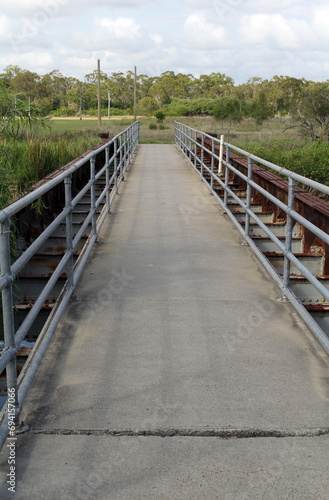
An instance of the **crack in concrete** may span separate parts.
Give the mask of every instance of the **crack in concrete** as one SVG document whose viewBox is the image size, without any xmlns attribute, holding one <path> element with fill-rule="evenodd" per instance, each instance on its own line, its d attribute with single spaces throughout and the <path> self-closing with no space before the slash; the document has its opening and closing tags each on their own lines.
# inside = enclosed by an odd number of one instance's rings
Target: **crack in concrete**
<svg viewBox="0 0 329 500">
<path fill-rule="evenodd" d="M 277 438 L 300 437 L 316 437 L 329 435 L 329 428 L 303 429 L 292 430 L 272 429 L 195 429 L 169 428 L 167 429 L 89 429 L 55 429 L 31 430 L 30 434 L 57 435 L 104 436 L 104 435 L 118 437 L 209 437 L 213 437 L 223 439 L 239 439 L 262 438 Z"/>
</svg>

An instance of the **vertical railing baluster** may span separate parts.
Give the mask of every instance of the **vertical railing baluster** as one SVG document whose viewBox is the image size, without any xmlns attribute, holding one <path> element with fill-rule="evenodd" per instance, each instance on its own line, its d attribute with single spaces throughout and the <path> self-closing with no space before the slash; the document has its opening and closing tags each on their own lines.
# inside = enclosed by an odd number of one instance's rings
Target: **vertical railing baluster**
<svg viewBox="0 0 329 500">
<path fill-rule="evenodd" d="M 73 240 L 72 207 L 72 175 L 70 175 L 64 179 L 65 193 L 65 206 L 69 211 L 66 217 L 66 246 L 67 250 L 70 254 L 70 258 L 67 265 L 67 279 L 68 287 L 70 288 L 74 287 L 74 279 L 73 275 L 74 271 L 73 248 Z"/>
<path fill-rule="evenodd" d="M 95 173 L 96 159 L 94 155 L 90 160 L 90 178 L 92 182 L 91 189 L 91 211 L 93 211 L 92 222 L 92 234 L 93 236 L 97 236 L 97 226 L 96 222 L 97 218 L 96 213 L 96 194 L 95 177 Z"/>
<path fill-rule="evenodd" d="M 229 169 L 227 165 L 229 164 L 230 158 L 230 149 L 228 145 L 226 148 L 226 159 L 225 178 L 225 183 L 224 200 L 224 204 L 225 208 L 227 208 L 228 200 L 228 191 L 227 191 L 229 184 Z"/>
<path fill-rule="evenodd" d="M 211 158 L 211 189 L 213 192 L 214 180 L 214 168 L 215 160 L 214 156 L 215 152 L 215 142 L 213 138 L 212 141 Z"/>
<path fill-rule="evenodd" d="M 189 132 L 189 159 L 191 163 L 192 157 L 192 129 L 190 129 Z"/>
<path fill-rule="evenodd" d="M 0 224 L 0 251 L 1 275 L 10 277 L 7 285 L 2 291 L 3 326 L 4 328 L 4 350 L 8 349 L 12 349 L 16 350 L 15 331 L 13 305 L 13 293 L 12 276 L 11 263 L 10 240 L 10 220 L 8 217 L 3 224 Z M 15 423 L 18 423 L 18 402 L 17 379 L 16 356 L 15 354 L 6 367 L 7 389 L 7 394 L 15 406 Z"/>
<path fill-rule="evenodd" d="M 127 133 L 125 130 L 124 135 L 124 152 L 123 159 L 124 165 L 123 174 L 125 173 L 127 166 Z"/>
<path fill-rule="evenodd" d="M 134 123 L 130 128 L 128 132 L 128 141 L 129 159 L 129 164 L 131 160 L 132 159 L 133 149 L 133 136 L 134 130 L 136 126 Z"/>
<path fill-rule="evenodd" d="M 120 161 L 119 165 L 120 173 L 120 182 L 123 178 L 123 144 L 123 134 L 121 134 L 120 137 Z"/>
<path fill-rule="evenodd" d="M 105 150 L 105 154 L 106 174 L 106 208 L 107 212 L 109 212 L 111 208 L 110 201 L 110 167 L 109 163 L 110 155 L 110 146 L 107 146 Z"/>
<path fill-rule="evenodd" d="M 197 168 L 197 131 L 195 131 L 194 136 L 194 166 L 196 170 Z"/>
<path fill-rule="evenodd" d="M 248 209 L 251 209 L 251 194 L 252 190 L 251 186 L 249 182 L 250 181 L 252 180 L 253 168 L 253 161 L 249 156 L 248 158 L 248 175 L 247 192 L 247 196 L 246 205 Z M 250 229 L 250 217 L 249 213 L 246 212 L 245 225 L 245 238 L 249 237 Z"/>
<path fill-rule="evenodd" d="M 136 123 L 135 123 L 129 128 L 128 135 L 128 139 L 129 157 L 129 163 L 131 162 L 134 150 L 134 137 L 136 128 Z"/>
<path fill-rule="evenodd" d="M 292 234 L 293 230 L 294 220 L 288 212 L 287 216 L 286 229 L 286 233 L 285 246 L 286 252 L 291 252 L 292 248 Z M 283 288 L 283 300 L 284 298 L 284 290 L 289 289 L 290 277 L 290 271 L 291 263 L 289 259 L 285 253 L 284 260 L 284 265 Z M 296 181 L 290 177 L 289 178 L 288 183 L 289 187 L 288 196 L 288 210 L 294 210 L 294 206 L 295 192 Z"/>
<path fill-rule="evenodd" d="M 203 134 L 202 135 L 202 140 L 201 145 L 202 143 L 201 154 L 201 176 L 203 180 L 204 172 L 204 144 L 205 138 Z"/>
<path fill-rule="evenodd" d="M 118 181 L 117 177 L 118 167 L 117 150 L 117 140 L 115 140 L 114 143 L 114 172 L 115 190 L 115 195 L 117 194 L 118 188 Z"/>
<path fill-rule="evenodd" d="M 184 126 L 184 147 L 185 155 L 188 156 L 188 147 L 187 130 L 187 126 Z"/>
<path fill-rule="evenodd" d="M 222 174 L 223 160 L 224 142 L 224 135 L 221 135 L 220 138 L 220 151 L 219 158 L 218 171 L 218 175 L 220 175 Z"/>
</svg>

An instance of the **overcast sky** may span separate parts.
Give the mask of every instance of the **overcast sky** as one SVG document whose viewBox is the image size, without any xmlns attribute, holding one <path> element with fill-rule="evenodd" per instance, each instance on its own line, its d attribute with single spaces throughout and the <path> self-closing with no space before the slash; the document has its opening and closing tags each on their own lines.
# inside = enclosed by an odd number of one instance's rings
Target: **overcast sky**
<svg viewBox="0 0 329 500">
<path fill-rule="evenodd" d="M 192 74 L 197 77 L 202 73 L 220 72 L 232 77 L 237 84 L 246 82 L 250 77 L 270 78 L 275 75 L 287 75 L 321 82 L 329 79 L 329 2 L 325 0 L 0 0 L 0 70 L 11 64 L 43 75 L 56 68 L 67 76 L 74 76 L 80 79 L 97 68 L 97 59 L 101 59 L 101 69 L 108 74 L 119 71 L 133 70 L 136 64 L 138 73 L 156 76 L 167 70 Z"/>
</svg>

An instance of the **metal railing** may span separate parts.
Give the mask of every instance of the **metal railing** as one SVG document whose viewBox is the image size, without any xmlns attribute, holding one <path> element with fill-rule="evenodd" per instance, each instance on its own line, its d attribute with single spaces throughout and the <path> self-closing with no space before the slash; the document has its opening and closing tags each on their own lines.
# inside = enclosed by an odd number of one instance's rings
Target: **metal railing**
<svg viewBox="0 0 329 500">
<path fill-rule="evenodd" d="M 125 172 L 139 143 L 139 121 L 135 123 L 96 150 L 91 152 L 55 177 L 27 195 L 0 211 L 0 263 L 1 267 L 0 288 L 2 295 L 2 306 L 4 333 L 4 348 L 0 358 L 0 374 L 6 369 L 7 393 L 10 397 L 10 410 L 8 415 L 8 398 L 0 414 L 0 450 L 6 440 L 9 428 L 13 422 L 17 423 L 25 397 L 61 317 L 72 295 L 90 253 L 120 185 L 124 178 Z M 20 327 L 15 332 L 14 311 L 13 284 L 16 276 L 60 225 L 66 222 L 66 251 Z M 61 183 L 64 183 L 65 201 L 64 209 L 25 251 L 12 264 L 10 247 L 11 231 L 11 220 L 17 213 L 27 207 Z M 67 280 L 47 321 L 19 377 L 17 377 L 16 357 L 19 347 L 37 316 L 51 291 L 62 274 L 67 272 Z M 79 202 L 87 193 L 90 194 L 90 207 L 87 215 L 75 237 L 73 232 L 72 213 Z M 90 173 L 89 180 L 73 199 L 72 196 L 72 176 L 90 162 Z M 92 229 L 75 265 L 73 258 L 75 250 L 80 240 L 86 232 L 88 224 Z M 97 198 L 96 183 L 105 174 L 106 179 L 104 188 Z M 96 170 L 96 160 L 101 152 L 105 153 L 105 164 Z M 104 207 L 100 212 L 100 205 L 105 202 Z"/>
<path fill-rule="evenodd" d="M 246 243 L 251 247 L 269 273 L 280 287 L 283 299 L 289 300 L 315 336 L 325 352 L 329 355 L 329 338 L 295 295 L 290 286 L 290 268 L 292 263 L 324 298 L 329 303 L 329 290 L 305 266 L 292 251 L 293 227 L 295 221 L 299 223 L 328 245 L 329 245 L 329 235 L 297 212 L 294 207 L 296 181 L 329 196 L 329 187 L 297 174 L 249 153 L 231 144 L 224 142 L 224 136 L 219 139 L 175 121 L 175 143 L 201 177 L 221 206 L 242 234 Z M 285 241 L 283 243 L 262 221 L 252 209 L 252 188 L 286 213 L 287 220 Z M 288 204 L 284 203 L 256 183 L 253 179 L 253 166 L 254 162 L 276 172 L 288 180 Z M 251 217 L 278 248 L 284 257 L 284 267 L 283 276 L 277 273 L 269 261 L 250 236 L 250 221 Z M 229 186 L 229 175 L 231 171 L 247 184 L 246 203 L 237 196 Z M 248 160 L 248 174 L 246 175 L 230 164 L 230 150 L 235 152 Z M 240 223 L 229 208 L 228 200 L 229 196 L 242 207 L 245 214 L 244 226 Z M 214 180 L 224 191 L 223 200 L 214 189 Z M 211 155 L 211 166 L 206 165 L 204 161 L 205 155 Z M 214 162 L 218 162 L 218 171 L 215 173 Z M 222 152 L 226 146 L 226 155 L 224 161 Z M 205 177 L 205 172 L 210 176 L 210 184 Z M 211 140 L 211 146 L 207 146 L 205 139 Z M 223 178 L 222 171 L 223 164 L 225 168 L 225 178 Z M 216 154 L 216 145 L 220 153 Z M 197 153 L 198 148 L 200 152 L 199 157 Z"/>
</svg>

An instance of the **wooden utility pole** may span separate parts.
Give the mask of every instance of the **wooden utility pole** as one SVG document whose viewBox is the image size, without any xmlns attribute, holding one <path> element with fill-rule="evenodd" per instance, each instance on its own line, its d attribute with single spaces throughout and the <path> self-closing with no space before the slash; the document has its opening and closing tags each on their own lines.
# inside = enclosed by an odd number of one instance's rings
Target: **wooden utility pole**
<svg viewBox="0 0 329 500">
<path fill-rule="evenodd" d="M 136 84 L 137 79 L 136 70 L 136 65 L 134 68 L 134 121 L 138 120 L 137 119 L 137 95 L 136 88 L 137 82 Z"/>
<path fill-rule="evenodd" d="M 101 124 L 101 95 L 100 78 L 100 61 L 98 58 L 98 125 L 100 128 Z"/>
</svg>

